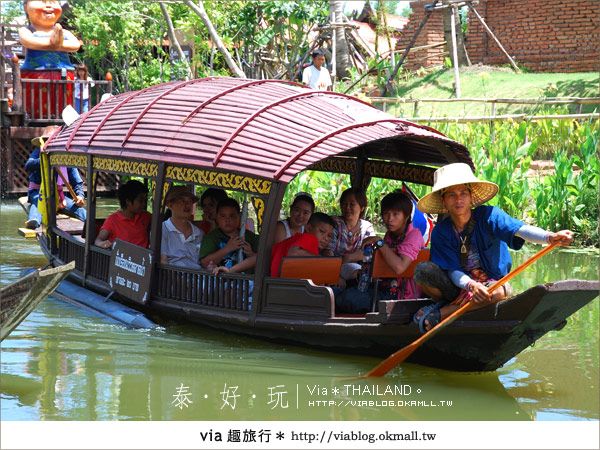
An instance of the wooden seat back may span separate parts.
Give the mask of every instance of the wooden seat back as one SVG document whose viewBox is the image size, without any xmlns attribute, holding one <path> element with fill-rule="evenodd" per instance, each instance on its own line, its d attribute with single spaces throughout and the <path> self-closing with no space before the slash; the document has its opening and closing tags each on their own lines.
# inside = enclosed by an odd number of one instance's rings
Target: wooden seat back
<svg viewBox="0 0 600 450">
<path fill-rule="evenodd" d="M 388 265 L 384 258 L 382 253 L 378 251 L 375 252 L 373 261 L 372 272 L 372 278 L 412 278 L 414 275 L 414 271 L 418 263 L 428 261 L 430 258 L 430 249 L 421 249 L 417 257 L 407 268 L 402 274 L 396 274 L 394 270 Z"/>
<path fill-rule="evenodd" d="M 280 278 L 304 279 L 308 279 L 312 280 L 314 284 L 321 285 L 333 285 L 338 283 L 342 261 L 342 257 L 324 257 L 314 256 L 303 257 L 286 257 L 282 258 Z"/>
</svg>

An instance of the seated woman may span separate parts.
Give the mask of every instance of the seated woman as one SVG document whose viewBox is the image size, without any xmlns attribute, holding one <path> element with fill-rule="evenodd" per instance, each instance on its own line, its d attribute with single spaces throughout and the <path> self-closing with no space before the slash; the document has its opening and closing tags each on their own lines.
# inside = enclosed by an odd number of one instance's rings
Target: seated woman
<svg viewBox="0 0 600 450">
<path fill-rule="evenodd" d="M 200 200 L 200 204 L 203 214 L 203 220 L 197 224 L 200 229 L 206 234 L 207 234 L 216 228 L 216 210 L 218 203 L 228 197 L 227 193 L 223 189 L 215 188 L 207 188 L 201 195 Z"/>
<path fill-rule="evenodd" d="M 121 209 L 107 217 L 102 226 L 95 240 L 95 245 L 102 248 L 110 248 L 117 238 L 145 248 L 149 247 L 149 230 L 151 223 L 151 214 L 146 211 L 147 203 L 147 188 L 140 182 L 135 180 L 131 180 L 119 187 L 118 194 Z"/>
<path fill-rule="evenodd" d="M 185 267 L 191 269 L 200 269 L 201 267 L 199 263 L 198 256 L 204 232 L 191 223 L 189 219 L 193 209 L 193 205 L 200 200 L 185 186 L 172 186 L 168 192 L 165 199 L 165 203 L 172 213 L 170 218 L 163 222 L 162 227 L 161 250 L 161 263 Z"/>
<path fill-rule="evenodd" d="M 216 223 L 217 227 L 203 238 L 200 250 L 201 266 L 212 271 L 218 266 L 222 266 L 229 270 L 238 271 L 252 271 L 256 262 L 256 253 L 258 246 L 258 236 L 250 231 L 244 229 L 244 238 L 240 237 L 241 216 L 239 203 L 235 199 L 227 198 L 220 201 L 216 209 Z M 239 254 L 240 248 L 245 256 L 240 261 Z M 241 268 L 237 264 L 242 264 Z"/>
<path fill-rule="evenodd" d="M 354 278 L 356 270 L 360 269 L 360 264 L 356 264 L 363 259 L 362 247 L 368 237 L 375 236 L 373 225 L 369 222 L 363 219 L 367 204 L 367 197 L 363 190 L 355 188 L 349 188 L 344 191 L 340 198 L 340 204 L 341 216 L 333 218 L 336 224 L 330 246 L 331 256 L 343 256 L 343 263 L 341 271 L 341 283 L 343 286 L 345 280 Z"/>
<path fill-rule="evenodd" d="M 435 171 L 432 192 L 423 197 L 418 204 L 420 211 L 437 214 L 448 213 L 447 217 L 438 223 L 433 230 L 431 240 L 431 261 L 419 264 L 415 271 L 415 280 L 425 293 L 433 298 L 437 303 L 423 308 L 416 313 L 414 319 L 423 334 L 465 303 L 472 300 L 480 307 L 499 301 L 511 295 L 511 288 L 507 283 L 491 293 L 487 287 L 510 272 L 512 263 L 508 248 L 519 250 L 526 240 L 538 244 L 557 243 L 565 246 L 572 242 L 573 234 L 570 230 L 551 232 L 523 223 L 496 207 L 481 205 L 494 197 L 498 191 L 498 185 L 477 179 L 467 164 L 454 162 Z"/>
<path fill-rule="evenodd" d="M 382 242 L 377 242 L 376 246 L 386 262 L 398 275 L 402 274 L 417 257 L 423 245 L 423 237 L 420 231 L 414 227 L 411 220 L 413 205 L 408 195 L 402 192 L 395 192 L 386 195 L 381 202 L 381 215 L 387 231 Z M 336 311 L 344 313 L 365 313 L 370 311 L 373 294 L 372 289 L 362 292 L 356 287 L 352 287 L 343 291 L 340 295 L 336 296 Z M 378 295 L 380 299 L 409 299 L 418 298 L 420 292 L 412 279 L 407 280 L 398 276 L 397 280 L 383 280 Z"/>
<path fill-rule="evenodd" d="M 275 235 L 275 244 L 289 238 L 298 233 L 303 233 L 308 222 L 315 209 L 315 203 L 311 196 L 306 193 L 301 192 L 296 195 L 290 207 L 290 214 L 288 218 L 278 222 L 277 225 Z"/>
</svg>

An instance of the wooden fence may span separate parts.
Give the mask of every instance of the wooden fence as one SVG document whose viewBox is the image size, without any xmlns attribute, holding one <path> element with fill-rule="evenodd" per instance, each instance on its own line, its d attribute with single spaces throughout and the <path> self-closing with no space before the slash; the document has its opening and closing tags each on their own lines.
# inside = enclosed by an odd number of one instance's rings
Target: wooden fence
<svg viewBox="0 0 600 450">
<path fill-rule="evenodd" d="M 581 112 L 583 105 L 600 105 L 600 97 L 590 97 L 586 98 L 576 97 L 538 98 L 497 98 L 493 99 L 483 98 L 438 99 L 434 98 L 417 99 L 405 98 L 371 97 L 370 101 L 375 105 L 381 105 L 381 109 L 386 112 L 390 105 L 396 106 L 408 104 L 413 104 L 413 117 L 405 119 L 418 123 L 429 122 L 441 123 L 448 122 L 454 123 L 487 122 L 510 120 L 519 121 L 533 121 L 559 119 L 600 119 L 600 113 L 589 113 L 585 114 Z M 485 116 L 441 117 L 418 117 L 419 106 L 428 103 L 482 103 L 491 105 L 491 114 Z M 496 106 L 501 104 L 512 105 L 578 105 L 578 112 L 574 114 L 496 114 Z"/>
</svg>

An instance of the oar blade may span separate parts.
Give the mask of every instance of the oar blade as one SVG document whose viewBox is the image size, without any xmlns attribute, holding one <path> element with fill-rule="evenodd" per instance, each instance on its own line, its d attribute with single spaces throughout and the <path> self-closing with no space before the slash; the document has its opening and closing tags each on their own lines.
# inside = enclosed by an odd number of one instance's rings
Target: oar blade
<svg viewBox="0 0 600 450">
<path fill-rule="evenodd" d="M 414 342 L 401 349 L 391 355 L 383 361 L 377 366 L 365 375 L 363 377 L 380 377 L 385 375 L 391 370 L 398 365 L 404 362 L 418 347 Z"/>
</svg>

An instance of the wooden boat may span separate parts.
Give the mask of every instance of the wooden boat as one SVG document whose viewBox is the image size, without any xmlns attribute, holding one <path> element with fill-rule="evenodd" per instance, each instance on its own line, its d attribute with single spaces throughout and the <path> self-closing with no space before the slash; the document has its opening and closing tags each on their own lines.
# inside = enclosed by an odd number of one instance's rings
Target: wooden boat
<svg viewBox="0 0 600 450">
<path fill-rule="evenodd" d="M 2 340 L 30 314 L 37 306 L 40 302 L 53 292 L 61 281 L 75 268 L 75 262 L 70 263 L 56 267 L 44 270 L 34 270 L 16 281 L 0 288 L 0 341 Z"/>
<path fill-rule="evenodd" d="M 158 85 L 140 91 L 121 94 L 103 102 L 50 138 L 46 148 L 50 168 L 69 165 L 85 171 L 89 196 L 84 238 L 60 229 L 51 213 L 48 227 L 40 240 L 43 250 L 53 264 L 76 261 L 71 278 L 83 287 L 148 312 L 245 334 L 332 350 L 385 356 L 414 340 L 419 333 L 410 316 L 430 300 L 394 301 L 377 301 L 371 314 L 356 316 L 336 316 L 332 288 L 303 278 L 275 278 L 268 275 L 275 228 L 286 187 L 295 176 L 305 170 L 350 174 L 353 186 L 368 187 L 371 177 L 431 185 L 435 168 L 455 161 L 474 165 L 466 148 L 431 128 L 392 117 L 355 98 L 337 93 L 311 90 L 290 81 L 208 78 Z M 499 304 L 467 314 L 414 353 L 410 360 L 432 366 L 465 371 L 493 371 L 547 332 L 564 326 L 566 318 L 598 296 L 599 282 L 568 280 L 534 287 Z M 214 274 L 160 264 L 160 237 L 164 195 L 170 183 L 217 187 L 247 194 L 256 215 L 259 235 L 258 263 L 253 274 Z M 94 182 L 104 173 L 141 177 L 149 182 L 153 214 L 149 250 L 120 242 L 112 252 L 92 245 L 100 222 L 95 209 Z M 144 277 L 124 272 L 118 258 L 129 259 Z M 317 257 L 306 263 L 313 268 L 318 262 Z"/>
</svg>

